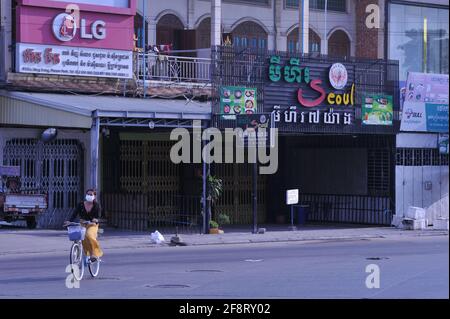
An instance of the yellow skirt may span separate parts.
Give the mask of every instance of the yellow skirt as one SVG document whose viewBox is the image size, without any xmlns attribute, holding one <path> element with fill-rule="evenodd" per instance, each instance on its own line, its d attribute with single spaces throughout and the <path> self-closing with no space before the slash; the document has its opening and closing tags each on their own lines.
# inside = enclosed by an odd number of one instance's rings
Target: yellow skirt
<svg viewBox="0 0 450 319">
<path fill-rule="evenodd" d="M 85 239 L 82 242 L 85 255 L 88 256 L 102 257 L 103 253 L 100 247 L 99 243 L 97 239 L 98 233 L 98 225 L 88 225 L 86 231 Z"/>
</svg>

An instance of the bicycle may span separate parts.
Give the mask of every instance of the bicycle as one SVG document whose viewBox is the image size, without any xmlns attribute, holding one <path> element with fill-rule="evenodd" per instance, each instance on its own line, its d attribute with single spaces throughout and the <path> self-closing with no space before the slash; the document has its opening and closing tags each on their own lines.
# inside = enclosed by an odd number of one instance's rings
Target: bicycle
<svg viewBox="0 0 450 319">
<path fill-rule="evenodd" d="M 93 262 L 89 256 L 84 256 L 82 242 L 85 238 L 86 228 L 80 225 L 86 225 L 97 224 L 92 222 L 74 223 L 72 222 L 64 226 L 68 228 L 68 233 L 69 239 L 73 242 L 72 246 L 70 250 L 70 259 L 71 271 L 77 281 L 81 281 L 83 277 L 85 267 L 87 266 L 92 277 L 97 277 L 99 273 L 100 265 L 101 260 L 97 257 Z"/>
</svg>

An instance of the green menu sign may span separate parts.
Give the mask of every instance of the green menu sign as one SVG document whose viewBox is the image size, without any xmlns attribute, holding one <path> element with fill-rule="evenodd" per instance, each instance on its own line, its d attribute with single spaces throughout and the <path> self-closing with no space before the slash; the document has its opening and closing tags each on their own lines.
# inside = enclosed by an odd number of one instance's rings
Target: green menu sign
<svg viewBox="0 0 450 319">
<path fill-rule="evenodd" d="M 367 95 L 363 96 L 362 107 L 362 121 L 363 125 L 393 125 L 393 100 L 392 96 L 388 95 L 375 95 Z"/>
<path fill-rule="evenodd" d="M 255 114 L 257 111 L 257 88 L 250 88 L 230 86 L 225 86 L 220 88 L 220 113 L 224 119 L 236 119 L 236 115 L 243 114 Z"/>
</svg>

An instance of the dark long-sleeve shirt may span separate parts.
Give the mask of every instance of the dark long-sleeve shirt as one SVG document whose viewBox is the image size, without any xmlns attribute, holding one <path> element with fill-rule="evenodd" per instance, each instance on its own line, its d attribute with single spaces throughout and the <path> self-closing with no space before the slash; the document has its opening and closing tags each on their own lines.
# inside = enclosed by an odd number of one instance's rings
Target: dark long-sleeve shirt
<svg viewBox="0 0 450 319">
<path fill-rule="evenodd" d="M 96 202 L 94 202 L 93 206 L 90 212 L 87 212 L 84 205 L 84 202 L 80 202 L 77 206 L 75 210 L 70 219 L 71 222 L 76 221 L 74 220 L 78 217 L 86 221 L 92 221 L 92 219 L 98 219 L 100 215 L 100 205 Z"/>
</svg>

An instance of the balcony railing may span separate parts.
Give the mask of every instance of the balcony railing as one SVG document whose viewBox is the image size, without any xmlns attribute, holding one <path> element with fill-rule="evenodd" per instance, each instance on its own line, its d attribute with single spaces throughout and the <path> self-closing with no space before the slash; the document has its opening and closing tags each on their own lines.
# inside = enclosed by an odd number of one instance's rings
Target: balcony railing
<svg viewBox="0 0 450 319">
<path fill-rule="evenodd" d="M 145 63 L 144 60 L 144 55 L 138 52 L 135 56 L 134 67 L 136 78 L 142 81 L 145 75 L 145 80 L 150 80 L 174 82 L 186 82 L 209 83 L 211 80 L 211 59 L 204 58 L 177 56 L 149 53 L 145 53 Z"/>
</svg>

